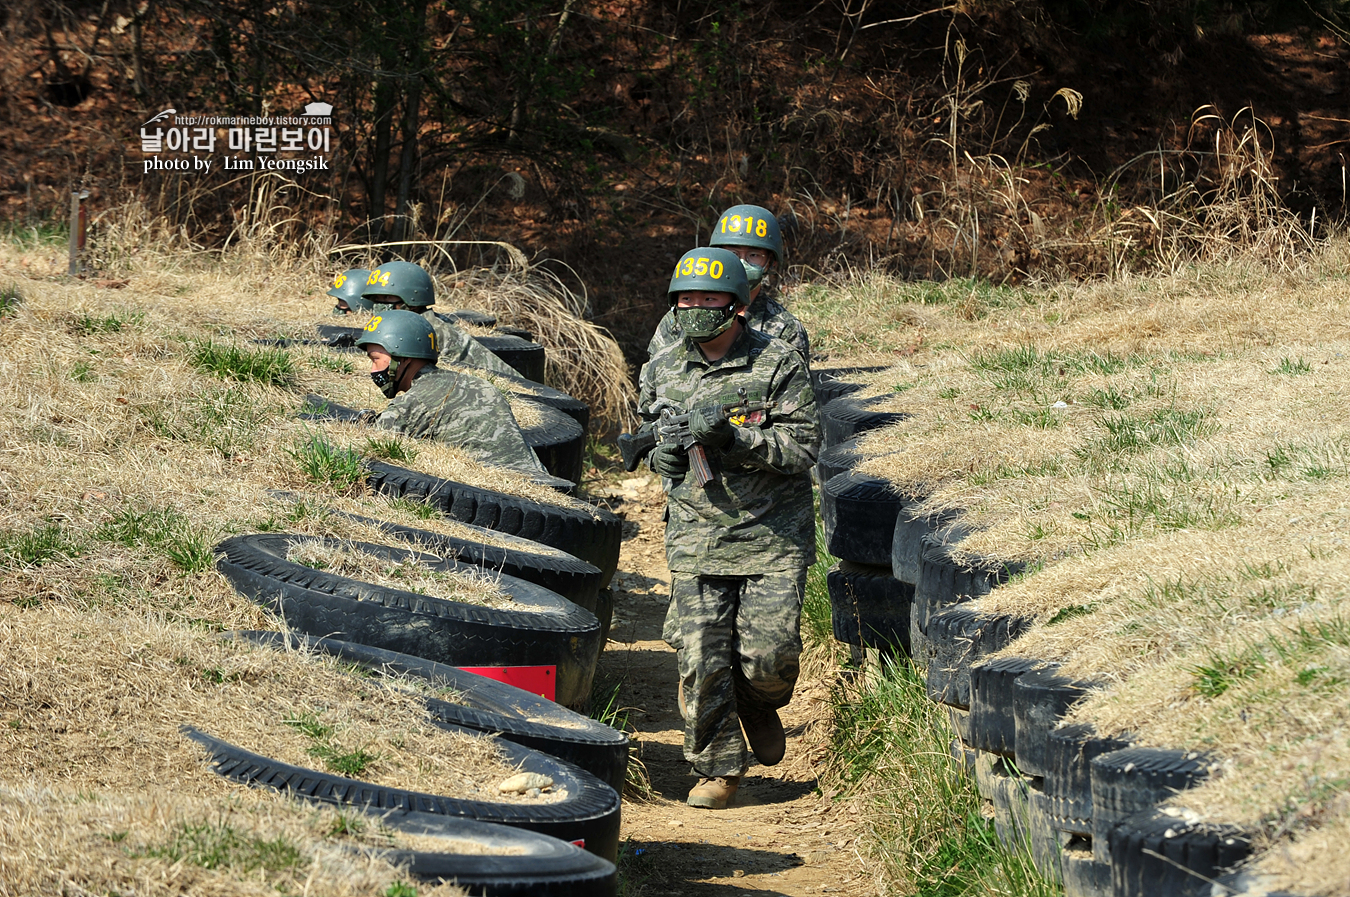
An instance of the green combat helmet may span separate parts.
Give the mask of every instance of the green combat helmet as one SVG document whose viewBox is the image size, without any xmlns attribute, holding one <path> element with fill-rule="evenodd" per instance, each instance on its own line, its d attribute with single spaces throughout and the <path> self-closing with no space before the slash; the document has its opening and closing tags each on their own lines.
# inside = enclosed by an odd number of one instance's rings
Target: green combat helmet
<svg viewBox="0 0 1350 897">
<path fill-rule="evenodd" d="M 434 363 L 440 353 L 434 328 L 420 315 L 411 311 L 389 309 L 373 315 L 355 342 L 357 348 L 373 345 L 383 348 L 393 359 L 389 368 L 371 373 L 372 380 L 385 396 L 392 399 L 396 393 L 400 368 L 407 359 L 424 359 Z"/>
<path fill-rule="evenodd" d="M 714 228 L 709 244 L 715 247 L 753 247 L 769 251 L 780 266 L 784 257 L 781 229 L 776 216 L 761 206 L 743 204 L 734 206 L 723 212 Z M 753 289 L 762 279 L 765 271 L 757 266 L 746 264 L 747 276 Z"/>
<path fill-rule="evenodd" d="M 327 291 L 327 295 L 334 297 L 337 301 L 333 310 L 333 314 L 344 314 L 373 308 L 374 303 L 362 296 L 370 271 L 366 268 L 353 268 L 336 275 L 332 285 Z"/>
<path fill-rule="evenodd" d="M 712 340 L 730 328 L 735 318 L 736 306 L 748 306 L 750 289 L 744 266 L 735 254 L 725 249 L 710 247 L 687 251 L 677 263 L 668 288 L 668 298 L 672 307 L 676 306 L 678 293 L 690 291 L 706 291 L 728 293 L 734 300 L 724 308 L 675 308 L 676 321 L 685 335 L 696 342 Z"/>
<path fill-rule="evenodd" d="M 392 304 L 399 299 L 409 309 L 420 311 L 434 304 L 434 286 L 430 275 L 418 265 L 402 261 L 392 261 L 370 270 L 362 296 L 378 304 Z"/>
</svg>

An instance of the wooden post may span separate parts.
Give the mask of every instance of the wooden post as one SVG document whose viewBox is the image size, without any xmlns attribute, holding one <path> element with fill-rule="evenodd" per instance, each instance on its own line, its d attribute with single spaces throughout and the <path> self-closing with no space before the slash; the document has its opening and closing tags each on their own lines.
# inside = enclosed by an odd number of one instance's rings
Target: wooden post
<svg viewBox="0 0 1350 897">
<path fill-rule="evenodd" d="M 81 241 L 79 232 L 81 203 L 78 191 L 71 193 L 71 210 L 69 228 L 69 250 L 68 275 L 72 277 L 78 275 L 79 265 L 78 254 Z"/>
</svg>

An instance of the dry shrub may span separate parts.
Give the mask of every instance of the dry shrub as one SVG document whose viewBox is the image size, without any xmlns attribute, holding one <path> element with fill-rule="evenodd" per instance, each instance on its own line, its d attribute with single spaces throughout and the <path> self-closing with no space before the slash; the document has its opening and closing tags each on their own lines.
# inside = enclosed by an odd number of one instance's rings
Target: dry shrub
<svg viewBox="0 0 1350 897">
<path fill-rule="evenodd" d="M 590 403 L 593 420 L 604 430 L 616 430 L 632 426 L 636 395 L 622 351 L 607 331 L 587 320 L 588 299 L 570 289 L 555 272 L 541 266 L 516 266 L 503 270 L 476 268 L 459 271 L 445 278 L 447 289 L 440 302 L 445 308 L 470 308 L 491 312 L 500 323 L 520 327 L 533 333 L 535 341 L 546 347 L 546 376 L 549 384 Z"/>
<path fill-rule="evenodd" d="M 1230 262 L 1239 258 L 1255 259 L 1279 271 L 1293 271 L 1303 266 L 1314 247 L 1315 220 L 1305 223 L 1281 202 L 1274 170 L 1274 134 L 1249 106 L 1226 121 L 1213 106 L 1203 106 L 1194 113 L 1185 146 L 1140 157 L 1113 173 L 1107 195 L 1114 195 L 1114 185 L 1131 165 L 1154 166 L 1159 198 L 1153 202 L 1129 206 L 1116 213 L 1106 211 L 1106 220 L 1096 231 L 1093 239 L 1107 249 L 1112 275 L 1128 270 L 1179 271 L 1187 265 Z"/>
<path fill-rule="evenodd" d="M 374 852 L 384 848 L 428 849 L 355 812 L 301 804 L 272 793 L 235 788 L 224 803 L 161 788 L 150 794 L 96 795 L 82 789 L 2 786 L 0 790 L 0 895 L 63 894 L 134 894 L 152 897 L 191 895 L 202 897 L 269 897 L 279 892 L 341 897 L 389 893 L 396 883 L 409 881 L 406 871 L 391 865 Z M 427 897 L 453 897 L 467 893 L 452 884 L 419 883 L 418 893 Z M 439 845 L 453 850 L 460 841 Z"/>
</svg>

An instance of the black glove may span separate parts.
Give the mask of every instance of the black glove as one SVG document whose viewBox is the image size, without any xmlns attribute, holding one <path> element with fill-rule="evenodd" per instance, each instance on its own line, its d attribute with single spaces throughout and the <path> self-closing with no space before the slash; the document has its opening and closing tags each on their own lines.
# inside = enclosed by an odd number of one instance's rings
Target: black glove
<svg viewBox="0 0 1350 897">
<path fill-rule="evenodd" d="M 674 443 L 660 443 L 653 448 L 651 455 L 651 466 L 659 475 L 677 481 L 682 481 L 690 466 L 690 461 L 683 447 Z"/>
<path fill-rule="evenodd" d="M 723 449 L 731 445 L 735 438 L 732 424 L 718 413 L 717 409 L 695 409 L 689 418 L 689 430 L 692 437 L 700 444 L 713 449 Z"/>
</svg>

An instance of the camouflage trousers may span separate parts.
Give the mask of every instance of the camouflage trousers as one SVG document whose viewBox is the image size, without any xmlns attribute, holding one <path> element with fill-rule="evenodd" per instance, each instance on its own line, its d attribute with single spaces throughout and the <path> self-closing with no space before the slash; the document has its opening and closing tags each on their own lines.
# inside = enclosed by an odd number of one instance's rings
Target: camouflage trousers
<svg viewBox="0 0 1350 897">
<path fill-rule="evenodd" d="M 800 620 L 806 575 L 805 571 L 728 577 L 672 573 L 672 606 L 676 606 L 679 628 L 678 665 L 686 703 L 684 755 L 698 775 L 705 777 L 740 775 L 748 769 L 749 753 L 739 722 L 738 707 L 759 710 L 777 709 L 789 704 L 798 674 L 801 649 Z"/>
</svg>

